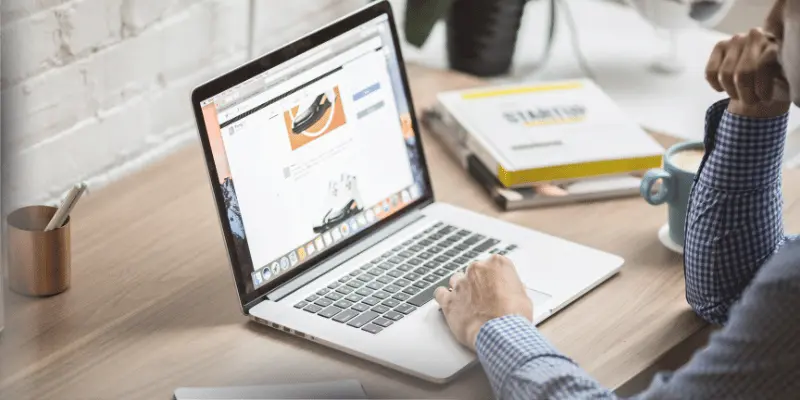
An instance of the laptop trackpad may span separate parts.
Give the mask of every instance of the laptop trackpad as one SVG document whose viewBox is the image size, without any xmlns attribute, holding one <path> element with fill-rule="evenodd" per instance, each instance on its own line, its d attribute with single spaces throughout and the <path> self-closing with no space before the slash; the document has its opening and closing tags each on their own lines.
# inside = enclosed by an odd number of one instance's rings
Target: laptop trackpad
<svg viewBox="0 0 800 400">
<path fill-rule="evenodd" d="M 545 309 L 549 310 L 549 300 L 552 299 L 552 296 L 548 294 L 529 288 L 526 288 L 527 293 L 532 302 L 534 306 L 534 310 L 545 310 Z"/>
<path fill-rule="evenodd" d="M 534 306 L 534 310 L 549 310 L 551 308 L 549 302 L 552 298 L 552 296 L 546 293 L 542 292 L 526 287 L 526 291 L 529 298 L 532 302 Z M 441 312 L 441 307 L 436 303 L 436 309 Z"/>
</svg>

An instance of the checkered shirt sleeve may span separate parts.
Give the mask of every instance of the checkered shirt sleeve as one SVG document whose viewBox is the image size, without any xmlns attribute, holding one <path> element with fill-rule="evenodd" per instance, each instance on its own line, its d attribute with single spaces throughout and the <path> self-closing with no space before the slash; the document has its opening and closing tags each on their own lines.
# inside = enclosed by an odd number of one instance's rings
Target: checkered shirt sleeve
<svg viewBox="0 0 800 400">
<path fill-rule="evenodd" d="M 706 154 L 692 190 L 687 213 L 684 261 L 686 282 L 686 298 L 697 314 L 709 322 L 723 324 L 727 319 L 731 305 L 735 303 L 760 268 L 786 240 L 782 217 L 781 168 L 789 115 L 763 119 L 743 117 L 727 112 L 728 99 L 713 105 L 707 112 L 705 142 Z"/>
<path fill-rule="evenodd" d="M 506 316 L 486 322 L 479 332 L 476 349 L 480 361 L 491 383 L 494 392 L 498 399 L 573 399 L 577 397 L 586 398 L 614 398 L 613 394 L 601 386 L 570 359 L 563 355 L 546 340 L 531 323 L 519 316 Z"/>
<path fill-rule="evenodd" d="M 687 242 L 685 256 L 687 299 L 700 316 L 712 322 L 726 322 L 730 311 L 730 320 L 688 364 L 673 373 L 658 373 L 646 391 L 636 395 L 637 399 L 742 398 L 791 398 L 800 392 L 800 348 L 795 341 L 800 328 L 800 314 L 793 309 L 800 303 L 800 241 L 784 235 L 781 214 L 780 169 L 787 124 L 787 116 L 768 119 L 754 119 L 733 115 L 726 111 L 728 100 L 713 104 L 707 115 L 706 154 L 693 187 L 687 220 Z M 558 351 L 524 317 L 506 316 L 489 321 L 480 328 L 476 343 L 477 354 L 498 399 L 609 399 L 617 397 L 585 373 L 575 362 Z M 770 260 L 763 272 L 754 278 L 779 247 L 789 247 Z"/>
</svg>

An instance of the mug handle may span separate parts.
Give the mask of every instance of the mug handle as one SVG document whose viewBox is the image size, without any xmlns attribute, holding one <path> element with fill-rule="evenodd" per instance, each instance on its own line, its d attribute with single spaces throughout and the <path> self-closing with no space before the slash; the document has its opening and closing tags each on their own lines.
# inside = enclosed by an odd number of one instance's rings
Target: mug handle
<svg viewBox="0 0 800 400">
<path fill-rule="evenodd" d="M 659 205 L 665 203 L 669 198 L 671 196 L 672 178 L 670 173 L 662 169 L 650 169 L 644 175 L 640 187 L 640 194 L 650 205 Z M 659 178 L 663 181 L 657 193 L 653 194 L 652 191 L 652 187 Z"/>
</svg>

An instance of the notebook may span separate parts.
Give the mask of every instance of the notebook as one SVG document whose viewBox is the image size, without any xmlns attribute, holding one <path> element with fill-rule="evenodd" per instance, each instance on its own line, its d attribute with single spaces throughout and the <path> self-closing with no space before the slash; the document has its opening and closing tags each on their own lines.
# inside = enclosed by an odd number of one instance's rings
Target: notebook
<svg viewBox="0 0 800 400">
<path fill-rule="evenodd" d="M 295 384 L 227 387 L 186 387 L 175 389 L 173 400 L 256 400 L 279 399 L 368 399 L 360 383 L 356 380 L 341 380 L 335 381 Z"/>
</svg>

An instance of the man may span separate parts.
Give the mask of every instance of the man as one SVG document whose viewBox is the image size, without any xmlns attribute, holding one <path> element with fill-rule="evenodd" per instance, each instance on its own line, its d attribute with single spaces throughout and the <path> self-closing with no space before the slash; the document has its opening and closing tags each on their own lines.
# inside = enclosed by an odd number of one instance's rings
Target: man
<svg viewBox="0 0 800 400">
<path fill-rule="evenodd" d="M 706 154 L 691 195 L 686 225 L 685 269 L 688 301 L 701 318 L 724 326 L 686 365 L 674 373 L 659 373 L 648 389 L 636 397 L 647 399 L 751 399 L 800 398 L 800 241 L 784 236 L 782 223 L 781 166 L 790 102 L 776 97 L 776 82 L 787 84 L 793 103 L 800 105 L 800 0 L 777 0 L 764 27 L 719 43 L 708 60 L 707 79 L 714 89 L 727 92 L 730 98 L 713 105 L 707 113 Z M 499 399 L 530 399 L 615 398 L 613 393 L 599 384 L 545 340 L 531 323 L 532 305 L 512 263 L 506 258 L 498 256 L 472 264 L 465 273 L 452 277 L 449 289 L 438 288 L 435 296 L 456 339 L 476 352 Z"/>
</svg>

